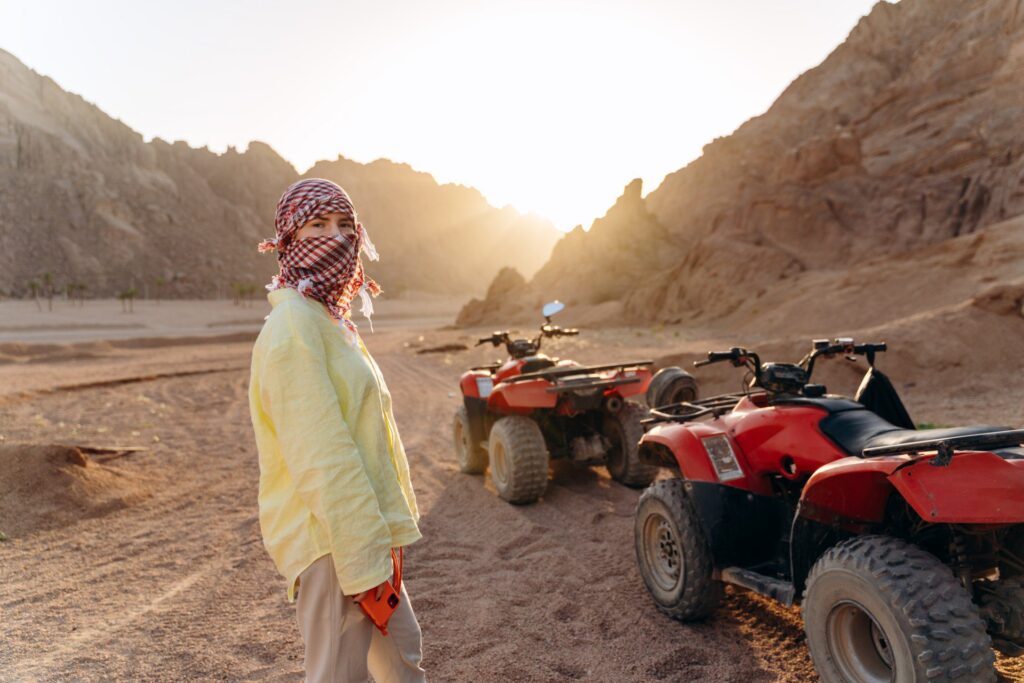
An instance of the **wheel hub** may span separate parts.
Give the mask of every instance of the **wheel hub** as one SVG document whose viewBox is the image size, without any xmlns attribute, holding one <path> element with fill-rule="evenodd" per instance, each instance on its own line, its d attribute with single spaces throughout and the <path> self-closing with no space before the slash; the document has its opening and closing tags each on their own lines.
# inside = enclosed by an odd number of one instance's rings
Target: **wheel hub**
<svg viewBox="0 0 1024 683">
<path fill-rule="evenodd" d="M 508 475 L 505 449 L 502 444 L 499 442 L 495 444 L 490 457 L 492 476 L 497 486 L 502 487 L 508 484 Z"/>
<path fill-rule="evenodd" d="M 679 582 L 683 572 L 683 556 L 672 527 L 666 518 L 658 514 L 652 514 L 646 521 L 644 527 L 645 555 L 653 576 L 660 587 L 667 591 L 672 590 Z"/>
<path fill-rule="evenodd" d="M 461 420 L 456 422 L 455 430 L 456 432 L 455 438 L 459 453 L 460 461 L 464 461 L 467 460 L 466 455 L 468 452 L 469 445 L 466 431 L 463 426 Z"/>
<path fill-rule="evenodd" d="M 866 609 L 858 603 L 851 601 L 844 601 L 837 604 L 828 615 L 826 627 L 829 647 L 834 661 L 846 679 L 852 683 L 887 683 L 895 679 L 891 647 L 884 631 Z"/>
</svg>

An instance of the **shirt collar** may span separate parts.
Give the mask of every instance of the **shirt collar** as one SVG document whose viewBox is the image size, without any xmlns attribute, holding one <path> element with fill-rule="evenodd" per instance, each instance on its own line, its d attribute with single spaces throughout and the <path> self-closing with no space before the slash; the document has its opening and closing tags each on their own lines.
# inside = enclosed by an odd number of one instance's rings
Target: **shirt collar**
<svg viewBox="0 0 1024 683">
<path fill-rule="evenodd" d="M 271 305 L 275 307 L 283 302 L 293 298 L 302 299 L 306 299 L 294 289 L 289 287 L 282 287 L 277 289 L 273 290 L 268 293 L 268 299 Z"/>
</svg>

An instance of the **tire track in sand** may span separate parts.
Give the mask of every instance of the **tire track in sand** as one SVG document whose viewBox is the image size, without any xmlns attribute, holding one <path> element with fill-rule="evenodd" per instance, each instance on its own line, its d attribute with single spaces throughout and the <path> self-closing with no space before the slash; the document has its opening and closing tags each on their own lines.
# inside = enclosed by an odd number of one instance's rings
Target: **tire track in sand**
<svg viewBox="0 0 1024 683">
<path fill-rule="evenodd" d="M 161 608 L 164 603 L 172 600 L 218 568 L 217 563 L 212 563 L 176 581 L 157 597 L 117 615 L 104 618 L 99 623 L 84 630 L 77 630 L 57 643 L 53 644 L 47 652 L 20 669 L 19 677 L 40 677 L 44 680 L 51 678 L 47 674 L 58 661 L 69 658 L 80 649 L 93 647 L 97 641 L 105 642 L 115 637 L 118 633 L 152 612 Z"/>
</svg>

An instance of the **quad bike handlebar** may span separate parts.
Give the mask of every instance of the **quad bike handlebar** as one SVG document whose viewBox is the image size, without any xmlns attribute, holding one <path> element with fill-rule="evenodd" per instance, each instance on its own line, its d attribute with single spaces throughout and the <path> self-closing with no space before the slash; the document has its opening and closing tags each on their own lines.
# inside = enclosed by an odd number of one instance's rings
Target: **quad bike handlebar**
<svg viewBox="0 0 1024 683">
<path fill-rule="evenodd" d="M 865 356 L 868 361 L 869 365 L 873 366 L 876 353 L 888 351 L 886 342 L 878 343 L 872 343 L 856 344 L 852 338 L 837 338 L 834 342 L 830 342 L 826 339 L 813 340 L 813 350 L 801 360 L 800 365 L 805 368 L 809 379 L 812 373 L 816 359 L 822 356 L 830 358 L 841 354 L 851 360 L 856 356 Z"/>
<path fill-rule="evenodd" d="M 541 335 L 550 337 L 561 336 L 574 336 L 579 334 L 579 330 L 576 328 L 562 328 L 556 325 L 547 324 L 541 325 Z"/>
<path fill-rule="evenodd" d="M 762 363 L 758 354 L 742 347 L 734 347 L 726 351 L 708 351 L 706 359 L 695 361 L 694 366 L 699 367 L 727 361 L 736 367 L 745 367 L 752 376 L 750 387 L 759 387 L 770 394 L 781 395 L 799 394 L 807 389 L 816 359 L 820 357 L 832 357 L 841 354 L 852 360 L 854 356 L 864 355 L 873 366 L 875 353 L 887 351 L 887 343 L 872 343 L 856 344 L 851 338 L 838 338 L 833 341 L 819 339 L 812 342 L 812 350 L 798 364 L 776 363 Z M 642 422 L 646 424 L 666 421 L 685 422 L 711 415 L 717 417 L 733 409 L 747 392 L 740 392 L 663 406 L 650 410 L 650 416 Z M 818 387 L 822 392 L 825 387 Z"/>
<path fill-rule="evenodd" d="M 478 339 L 476 346 L 489 343 L 496 347 L 504 344 L 510 356 L 514 358 L 519 358 L 538 353 L 541 347 L 542 339 L 546 337 L 573 336 L 580 334 L 577 328 L 564 328 L 547 322 L 541 325 L 539 334 L 533 340 L 524 338 L 512 339 L 510 331 L 496 331 L 489 337 Z"/>
<path fill-rule="evenodd" d="M 728 351 L 709 351 L 707 355 L 707 359 L 694 362 L 694 366 L 699 367 L 719 362 L 730 361 L 736 367 L 752 364 L 754 368 L 760 368 L 760 360 L 757 354 L 740 347 L 734 347 Z"/>
<path fill-rule="evenodd" d="M 719 362 L 728 361 L 736 367 L 747 367 L 753 376 L 751 387 L 755 386 L 760 387 L 772 393 L 789 393 L 794 390 L 798 391 L 810 382 L 816 360 L 823 356 L 827 358 L 842 355 L 853 361 L 856 356 L 865 356 L 872 367 L 876 353 L 888 351 L 886 342 L 856 344 L 852 338 L 836 338 L 833 342 L 826 339 L 817 339 L 812 341 L 812 350 L 798 364 L 768 363 L 763 364 L 756 353 L 740 347 L 734 347 L 726 351 L 709 351 L 706 359 L 694 362 L 694 366 L 699 367 Z"/>
</svg>

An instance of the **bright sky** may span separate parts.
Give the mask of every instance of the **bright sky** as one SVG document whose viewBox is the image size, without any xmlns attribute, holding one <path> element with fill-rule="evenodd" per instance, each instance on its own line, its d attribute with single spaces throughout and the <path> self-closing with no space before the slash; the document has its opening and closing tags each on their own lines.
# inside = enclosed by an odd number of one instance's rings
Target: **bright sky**
<svg viewBox="0 0 1024 683">
<path fill-rule="evenodd" d="M 703 145 L 763 111 L 798 74 L 816 65 L 841 42 L 875 0 L 366 0 L 181 0 L 159 2 L 146 0 L 0 0 L 0 47 L 143 134 L 223 151 L 229 144 L 243 150 L 251 139 L 265 140 L 303 172 L 317 160 L 342 155 L 365 163 L 383 156 L 431 173 L 440 181 L 475 185 L 492 202 L 546 215 L 564 230 L 602 215 L 633 177 L 642 177 L 649 193 L 665 176 L 698 156 Z"/>
</svg>

